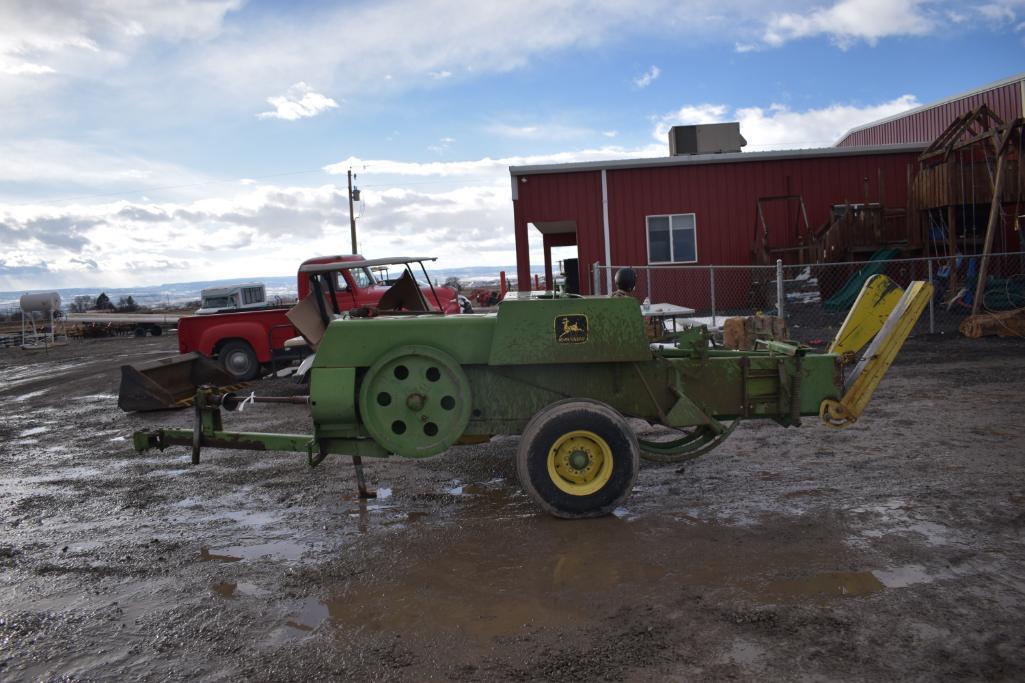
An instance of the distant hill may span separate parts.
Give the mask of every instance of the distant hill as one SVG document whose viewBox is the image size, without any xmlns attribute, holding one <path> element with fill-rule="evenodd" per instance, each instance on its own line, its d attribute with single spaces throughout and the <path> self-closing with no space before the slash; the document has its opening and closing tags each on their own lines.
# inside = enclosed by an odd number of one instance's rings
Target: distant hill
<svg viewBox="0 0 1025 683">
<path fill-rule="evenodd" d="M 146 286 L 126 287 L 102 287 L 96 286 L 73 288 L 59 288 L 55 290 L 37 289 L 18 291 L 0 291 L 0 309 L 16 307 L 22 294 L 57 290 L 65 307 L 77 296 L 89 296 L 94 297 L 104 291 L 115 304 L 122 297 L 132 296 L 137 304 L 149 307 L 169 306 L 199 299 L 201 290 L 208 288 L 246 282 L 261 282 L 266 285 L 268 299 L 275 296 L 296 297 L 296 276 L 251 277 L 174 283 Z M 438 284 L 451 277 L 455 277 L 468 286 L 487 286 L 498 281 L 500 272 L 504 270 L 508 276 L 514 277 L 516 266 L 488 266 L 435 269 L 428 264 L 427 271 Z M 535 266 L 531 273 L 543 274 L 543 266 Z M 414 273 L 418 270 L 414 265 Z"/>
</svg>

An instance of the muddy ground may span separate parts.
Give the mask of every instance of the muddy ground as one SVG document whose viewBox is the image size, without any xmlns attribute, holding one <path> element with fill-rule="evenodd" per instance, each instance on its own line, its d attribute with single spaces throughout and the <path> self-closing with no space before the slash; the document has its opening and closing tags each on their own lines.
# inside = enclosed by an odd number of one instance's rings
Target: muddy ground
<svg viewBox="0 0 1025 683">
<path fill-rule="evenodd" d="M 189 425 L 188 413 L 124 415 L 115 408 L 119 364 L 173 353 L 174 337 L 82 341 L 45 353 L 0 349 L 0 680 L 161 680 L 284 679 L 465 680 L 922 679 L 1020 679 L 1025 666 L 1025 344 L 1020 340 L 935 338 L 911 340 L 860 423 L 845 431 L 831 431 L 809 420 L 798 430 L 758 423 L 743 424 L 721 448 L 683 467 L 644 465 L 628 504 L 606 519 L 562 522 L 539 513 L 514 481 L 515 437 L 457 449 L 425 462 L 371 461 L 367 469 L 378 500 L 358 503 L 348 462 L 336 455 L 312 471 L 301 456 L 209 450 L 196 468 L 183 448 L 138 457 L 131 449 L 131 430 L 151 425 Z M 226 416 L 227 428 L 307 431 L 305 408 L 285 404 Z M 256 384 L 261 393 L 296 393 L 295 385 L 282 378 Z"/>
</svg>

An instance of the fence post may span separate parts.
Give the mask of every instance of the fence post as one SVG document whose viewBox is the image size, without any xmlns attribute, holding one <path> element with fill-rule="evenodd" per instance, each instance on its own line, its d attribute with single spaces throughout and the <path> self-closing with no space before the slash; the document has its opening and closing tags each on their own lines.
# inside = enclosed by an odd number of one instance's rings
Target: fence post
<svg viewBox="0 0 1025 683">
<path fill-rule="evenodd" d="M 599 262 L 596 261 L 592 266 L 592 276 L 593 284 L 592 295 L 601 295 L 600 286 L 600 267 Z"/>
<path fill-rule="evenodd" d="M 653 303 L 655 301 L 651 289 L 651 270 L 650 266 L 645 268 L 646 274 L 646 279 L 647 295 Z"/>
<path fill-rule="evenodd" d="M 716 310 L 714 265 L 709 265 L 710 285 L 710 302 L 712 318 L 712 326 L 713 328 L 717 327 Z"/>
<path fill-rule="evenodd" d="M 929 330 L 930 334 L 935 334 L 934 315 L 934 297 L 931 295 L 929 302 Z M 927 261 L 927 275 L 928 281 L 931 285 L 933 281 L 933 266 L 931 259 Z"/>
<path fill-rule="evenodd" d="M 776 259 L 776 266 L 777 311 L 778 317 L 785 320 L 785 296 L 783 280 L 783 267 L 781 259 Z"/>
</svg>

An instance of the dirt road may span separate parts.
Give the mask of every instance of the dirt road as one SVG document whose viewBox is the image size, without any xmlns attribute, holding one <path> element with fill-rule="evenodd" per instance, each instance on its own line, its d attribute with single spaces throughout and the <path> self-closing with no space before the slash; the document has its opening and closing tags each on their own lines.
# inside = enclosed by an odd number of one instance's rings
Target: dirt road
<svg viewBox="0 0 1025 683">
<path fill-rule="evenodd" d="M 919 339 L 910 341 L 861 422 L 838 432 L 811 423 L 799 430 L 744 423 L 721 448 L 683 467 L 644 465 L 628 504 L 606 519 L 562 522 L 539 513 L 517 486 L 513 465 L 516 437 L 455 449 L 426 462 L 372 461 L 367 469 L 377 500 L 357 502 L 350 465 L 337 455 L 311 471 L 301 456 L 208 450 L 196 468 L 183 448 L 140 457 L 130 449 L 131 430 L 152 425 L 188 425 L 188 413 L 124 415 L 115 408 L 119 364 L 173 353 L 176 340 L 167 338 L 87 340 L 45 354 L 0 349 L 0 680 L 102 679 L 193 680 L 252 679 L 515 680 L 872 679 L 1019 678 L 1025 666 L 1025 344 L 1018 340 Z M 227 428 L 307 432 L 308 419 L 302 406 L 275 405 L 226 416 Z M 298 393 L 287 379 L 258 383 L 260 393 Z"/>
</svg>

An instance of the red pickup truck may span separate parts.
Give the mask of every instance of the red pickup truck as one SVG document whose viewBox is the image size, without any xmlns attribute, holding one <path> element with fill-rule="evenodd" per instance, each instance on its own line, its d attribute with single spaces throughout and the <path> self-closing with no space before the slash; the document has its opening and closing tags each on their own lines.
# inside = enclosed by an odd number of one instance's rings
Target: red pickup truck
<svg viewBox="0 0 1025 683">
<path fill-rule="evenodd" d="M 178 323 L 179 353 L 196 352 L 214 359 L 234 378 L 241 381 L 255 378 L 272 363 L 286 362 L 300 358 L 310 352 L 306 347 L 286 348 L 283 342 L 300 334 L 285 315 L 290 308 L 282 306 L 256 310 L 182 317 Z M 460 309 L 456 292 L 450 288 L 432 286 L 422 262 L 437 259 L 404 257 L 375 259 L 368 260 L 359 255 L 337 255 L 308 259 L 299 268 L 297 286 L 299 299 L 303 300 L 313 292 L 323 304 L 325 315 L 345 313 L 353 309 L 366 309 L 375 307 L 390 287 L 377 281 L 373 271 L 392 266 L 404 270 L 404 277 L 417 279 L 411 265 L 419 263 L 426 285 L 419 284 L 423 299 L 432 310 L 445 313 L 458 313 Z"/>
</svg>

